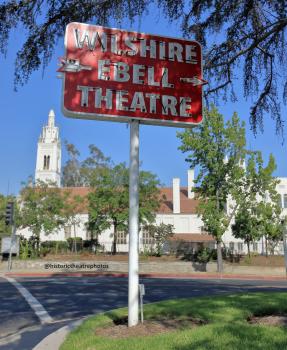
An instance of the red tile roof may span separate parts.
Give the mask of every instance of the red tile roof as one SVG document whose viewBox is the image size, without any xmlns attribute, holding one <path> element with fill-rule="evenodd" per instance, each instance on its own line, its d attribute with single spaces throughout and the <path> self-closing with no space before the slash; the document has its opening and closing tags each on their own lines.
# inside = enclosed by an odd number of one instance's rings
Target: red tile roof
<svg viewBox="0 0 287 350">
<path fill-rule="evenodd" d="M 180 213 L 183 214 L 196 214 L 196 209 L 199 203 L 197 199 L 189 199 L 188 196 L 187 187 L 181 187 L 180 192 Z M 165 197 L 165 199 L 161 205 L 159 210 L 158 213 L 161 214 L 172 214 L 173 212 L 173 192 L 172 188 L 162 188 L 161 191 L 161 195 Z"/>
<path fill-rule="evenodd" d="M 180 214 L 196 214 L 196 210 L 198 203 L 198 199 L 189 199 L 187 195 L 187 187 L 181 187 L 180 192 Z M 173 193 L 172 188 L 160 188 L 160 196 L 163 200 L 158 211 L 158 214 L 173 214 Z M 70 191 L 72 196 L 82 196 L 84 197 L 88 195 L 92 188 L 86 187 L 68 187 L 62 189 Z M 83 208 L 82 213 L 87 213 L 87 208 Z"/>
</svg>

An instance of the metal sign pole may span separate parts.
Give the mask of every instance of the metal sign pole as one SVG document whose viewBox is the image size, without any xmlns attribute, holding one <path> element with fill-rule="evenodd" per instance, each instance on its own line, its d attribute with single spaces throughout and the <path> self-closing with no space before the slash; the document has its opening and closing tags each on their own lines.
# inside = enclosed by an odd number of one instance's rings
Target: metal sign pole
<svg viewBox="0 0 287 350">
<path fill-rule="evenodd" d="M 144 284 L 139 284 L 140 301 L 141 317 L 141 323 L 143 323 L 143 297 L 145 294 L 145 289 Z"/>
<path fill-rule="evenodd" d="M 138 314 L 139 308 L 139 261 L 138 242 L 139 222 L 138 218 L 139 210 L 139 122 L 133 119 L 130 123 L 130 157 L 129 180 L 129 267 L 128 290 L 128 325 L 129 327 L 137 325 L 139 318 Z"/>
</svg>

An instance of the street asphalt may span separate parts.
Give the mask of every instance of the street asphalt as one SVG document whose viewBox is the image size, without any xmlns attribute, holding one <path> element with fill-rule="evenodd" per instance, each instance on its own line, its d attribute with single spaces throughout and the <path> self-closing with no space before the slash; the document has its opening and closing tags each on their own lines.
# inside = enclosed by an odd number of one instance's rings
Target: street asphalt
<svg viewBox="0 0 287 350">
<path fill-rule="evenodd" d="M 62 277 L 56 276 L 47 278 L 43 277 L 19 277 L 15 279 L 30 292 L 40 303 L 53 319 L 51 324 L 42 324 L 29 305 L 16 288 L 4 278 L 0 278 L 0 303 L 1 307 L 0 328 L 0 350 L 30 350 L 46 336 L 71 321 L 82 317 L 117 308 L 127 306 L 128 278 L 102 276 L 92 277 Z M 145 284 L 146 294 L 144 298 L 145 303 L 153 302 L 167 299 L 214 295 L 219 295 L 225 293 L 244 293 L 258 291 L 287 291 L 287 281 L 277 281 L 206 279 L 158 278 L 142 278 L 140 282 Z"/>
</svg>

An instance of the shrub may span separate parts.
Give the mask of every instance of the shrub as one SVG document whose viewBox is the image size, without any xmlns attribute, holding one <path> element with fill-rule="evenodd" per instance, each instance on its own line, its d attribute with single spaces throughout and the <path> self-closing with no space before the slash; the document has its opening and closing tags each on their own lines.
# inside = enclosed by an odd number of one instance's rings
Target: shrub
<svg viewBox="0 0 287 350">
<path fill-rule="evenodd" d="M 73 238 L 71 237 L 67 239 L 68 246 L 70 251 L 72 251 L 77 252 L 82 250 L 83 246 L 83 241 L 81 237 L 77 237 Z"/>
<path fill-rule="evenodd" d="M 45 241 L 41 243 L 41 252 L 43 255 L 44 256 L 48 254 L 49 253 L 55 254 L 67 252 L 69 249 L 69 245 L 67 241 Z"/>
</svg>

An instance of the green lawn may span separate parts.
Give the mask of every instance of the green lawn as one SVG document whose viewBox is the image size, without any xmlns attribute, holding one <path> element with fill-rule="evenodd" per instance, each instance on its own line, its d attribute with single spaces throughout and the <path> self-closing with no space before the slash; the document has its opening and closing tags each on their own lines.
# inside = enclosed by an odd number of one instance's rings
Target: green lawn
<svg viewBox="0 0 287 350">
<path fill-rule="evenodd" d="M 127 315 L 127 309 L 119 309 L 92 317 L 87 320 L 78 328 L 68 335 L 67 339 L 60 349 L 65 350 L 188 350 L 192 349 L 213 350 L 259 350 L 266 349 L 287 350 L 287 329 L 282 327 L 251 325 L 245 320 L 252 315 L 261 315 L 287 313 L 287 293 L 251 293 L 247 294 L 228 295 L 216 297 L 206 297 L 187 299 L 179 299 L 145 305 L 145 319 L 164 317 L 179 318 L 183 319 L 188 316 L 205 320 L 208 324 L 191 329 L 178 330 L 173 332 L 144 337 L 137 337 L 121 339 L 112 339 L 95 335 L 95 328 L 105 326 L 112 325 L 114 319 Z"/>
</svg>

